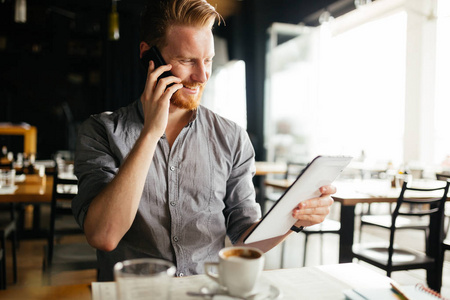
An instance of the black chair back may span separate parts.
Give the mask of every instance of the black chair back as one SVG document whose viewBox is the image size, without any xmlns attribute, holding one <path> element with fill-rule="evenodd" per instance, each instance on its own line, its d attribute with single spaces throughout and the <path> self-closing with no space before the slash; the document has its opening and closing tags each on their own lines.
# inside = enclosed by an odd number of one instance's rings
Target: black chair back
<svg viewBox="0 0 450 300">
<path fill-rule="evenodd" d="M 52 264 L 54 246 L 55 240 L 58 236 L 78 234 L 83 234 L 83 232 L 76 223 L 74 218 L 72 217 L 71 202 L 75 196 L 77 191 L 77 179 L 75 178 L 67 179 L 69 178 L 61 178 L 55 173 L 54 179 L 50 215 L 50 221 L 47 248 L 47 260 L 48 264 Z M 63 217 L 68 216 L 61 223 L 58 219 Z"/>
<path fill-rule="evenodd" d="M 427 188 L 409 187 L 408 182 L 404 181 L 403 185 L 394 210 L 392 214 L 392 218 L 388 254 L 388 261 L 387 268 L 391 270 L 394 250 L 394 241 L 396 230 L 396 221 L 399 216 L 414 216 L 423 217 L 428 216 L 430 224 L 435 221 L 443 224 L 444 210 L 450 183 L 449 181 L 444 185 L 432 188 Z M 443 238 L 443 226 L 439 226 L 441 241 L 438 242 L 441 243 Z M 434 249 L 429 244 L 434 242 L 427 239 L 426 249 Z M 427 255 L 434 257 L 438 257 L 438 253 L 427 253 Z M 430 196 L 430 193 L 436 193 L 436 196 Z"/>
<path fill-rule="evenodd" d="M 59 176 L 57 170 L 54 175 L 53 191 L 51 205 L 49 232 L 47 244 L 44 249 L 45 255 L 43 265 L 44 278 L 44 283 L 50 284 L 52 274 L 63 271 L 74 271 L 79 270 L 94 269 L 98 270 L 96 250 L 87 243 L 82 230 L 77 223 L 72 213 L 71 204 L 72 199 L 76 196 L 78 187 L 76 177 L 66 177 L 67 174 L 63 174 L 64 177 Z M 78 235 L 76 239 L 69 238 L 68 241 L 63 241 L 63 237 Z"/>
</svg>

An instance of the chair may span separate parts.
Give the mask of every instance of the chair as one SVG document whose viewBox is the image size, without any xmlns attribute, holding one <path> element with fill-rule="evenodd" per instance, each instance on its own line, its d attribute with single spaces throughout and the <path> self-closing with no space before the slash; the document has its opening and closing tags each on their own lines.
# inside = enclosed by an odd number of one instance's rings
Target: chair
<svg viewBox="0 0 450 300">
<path fill-rule="evenodd" d="M 445 217 L 447 224 L 445 228 L 444 235 L 447 236 L 447 234 L 450 228 L 450 213 L 447 208 L 445 211 Z M 446 181 L 450 180 L 450 174 L 446 173 L 436 173 L 436 178 L 437 180 Z"/>
<path fill-rule="evenodd" d="M 398 216 L 396 222 L 396 230 L 420 230 L 424 232 L 425 238 L 425 243 L 428 239 L 429 232 L 428 227 L 428 219 L 422 216 L 414 214 L 413 211 L 411 215 L 402 214 Z M 369 210 L 367 213 L 362 212 L 360 217 L 359 238 L 359 243 L 361 243 L 362 235 L 362 231 L 364 226 L 374 226 L 379 228 L 383 228 L 389 230 L 391 229 L 392 215 L 392 207 L 389 202 L 389 214 L 371 214 Z M 409 205 L 409 209 L 412 211 L 417 208 L 417 205 Z"/>
<path fill-rule="evenodd" d="M 49 285 L 51 281 L 51 275 L 63 271 L 70 271 L 92 269 L 98 269 L 97 265 L 96 250 L 86 242 L 62 242 L 63 237 L 69 239 L 68 236 L 79 235 L 85 235 L 76 222 L 71 210 L 71 201 L 76 194 L 77 182 L 77 178 L 60 178 L 56 172 L 54 177 L 53 192 L 51 204 L 49 233 L 47 245 L 44 248 L 44 258 L 43 265 L 44 279 Z"/>
<path fill-rule="evenodd" d="M 321 265 L 323 262 L 323 254 L 322 250 L 323 244 L 323 234 L 340 234 L 340 222 L 338 221 L 326 218 L 322 223 L 314 225 L 315 226 L 305 227 L 301 233 L 305 234 L 304 248 L 303 257 L 303 266 L 305 266 L 306 261 L 307 245 L 308 239 L 310 235 L 316 234 L 320 234 L 320 259 Z"/>
<path fill-rule="evenodd" d="M 390 235 L 388 243 L 376 244 L 366 244 L 362 243 L 353 245 L 353 257 L 382 269 L 386 271 L 389 278 L 393 271 L 416 269 L 426 269 L 428 273 L 435 271 L 436 262 L 441 254 L 439 250 L 440 247 L 436 248 L 436 243 L 427 237 L 425 253 L 409 248 L 398 246 L 395 241 L 399 223 L 399 216 L 415 216 L 423 217 L 428 216 L 428 231 L 437 227 L 443 232 L 443 220 L 444 207 L 450 183 L 440 184 L 440 187 L 428 188 L 419 188 L 409 187 L 407 182 L 404 182 L 394 210 L 392 214 L 389 229 Z M 443 234 L 439 234 L 442 240 Z M 410 209 L 411 205 L 415 209 Z"/>
<path fill-rule="evenodd" d="M 3 267 L 4 261 L 5 260 L 4 255 L 3 249 L 0 249 L 0 269 L 4 268 Z M 3 287 L 4 281 L 4 273 L 3 275 L 1 271 L 0 274 L 0 289 L 5 289 L 4 285 Z"/>
<path fill-rule="evenodd" d="M 6 241 L 8 238 L 11 239 L 11 246 L 13 266 L 13 282 L 16 283 L 17 281 L 17 258 L 16 254 L 17 242 L 17 218 L 14 203 L 9 203 L 7 204 L 1 204 L 0 207 L 0 239 L 1 237 L 0 248 L 3 252 L 2 256 L 0 289 L 6 289 L 7 284 L 6 267 Z"/>
</svg>

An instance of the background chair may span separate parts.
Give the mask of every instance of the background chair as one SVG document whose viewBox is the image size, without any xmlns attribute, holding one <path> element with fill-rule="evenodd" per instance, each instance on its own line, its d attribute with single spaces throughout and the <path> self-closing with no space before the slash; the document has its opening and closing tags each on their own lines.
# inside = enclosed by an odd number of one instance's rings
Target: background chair
<svg viewBox="0 0 450 300">
<path fill-rule="evenodd" d="M 396 220 L 396 230 L 419 230 L 424 232 L 425 243 L 427 241 L 429 233 L 429 227 L 428 229 L 429 222 L 428 218 L 420 215 L 417 215 L 412 211 L 418 207 L 415 205 L 408 207 L 411 211 L 410 215 L 403 214 L 398 216 Z M 389 230 L 391 229 L 392 221 L 392 212 L 389 214 L 372 214 L 369 212 L 366 213 L 362 212 L 360 218 L 359 237 L 359 241 L 361 244 L 362 236 L 362 232 L 364 227 L 368 226 L 372 226 Z"/>
<path fill-rule="evenodd" d="M 4 254 L 3 249 L 0 249 L 0 269 L 3 269 L 4 259 L 5 261 L 4 257 Z M 4 275 L 1 271 L 0 274 L 0 289 L 5 289 L 3 285 L 4 283 Z"/>
<path fill-rule="evenodd" d="M 8 238 L 11 240 L 11 245 L 13 269 L 13 282 L 16 283 L 17 281 L 17 259 L 16 255 L 17 241 L 17 218 L 14 203 L 8 203 L 6 204 L 0 204 L 0 236 L 1 240 L 0 245 L 0 249 L 2 253 L 1 276 L 0 289 L 6 289 L 7 284 L 6 267 L 6 242 Z"/>
<path fill-rule="evenodd" d="M 308 239 L 310 235 L 319 234 L 320 236 L 320 247 L 319 245 L 320 253 L 320 263 L 323 264 L 323 253 L 322 249 L 323 245 L 323 234 L 340 234 L 340 223 L 341 222 L 326 218 L 322 223 L 314 225 L 315 226 L 305 227 L 302 232 L 305 236 L 304 244 L 303 261 L 303 266 L 305 266 L 306 259 L 307 247 Z"/>
<path fill-rule="evenodd" d="M 71 207 L 71 201 L 76 194 L 77 186 L 77 178 L 62 178 L 55 173 L 54 179 L 53 192 L 51 205 L 49 233 L 47 245 L 44 248 L 44 258 L 43 265 L 44 279 L 49 285 L 51 282 L 51 275 L 63 271 L 70 271 L 92 269 L 98 269 L 97 265 L 96 250 L 88 244 L 85 239 L 84 234 L 76 222 L 72 214 Z M 73 235 L 79 235 L 78 239 L 74 242 Z M 83 241 L 79 242 L 80 238 Z M 62 241 L 64 239 L 69 241 Z"/>
<path fill-rule="evenodd" d="M 15 205 L 12 203 L 2 203 L 0 206 L 0 248 L 2 251 L 2 256 L 0 284 L 0 289 L 6 289 L 7 285 L 6 266 L 6 242 L 8 238 L 11 240 L 11 246 L 13 265 L 13 283 L 17 283 L 17 261 L 16 252 L 18 238 L 17 240 L 17 215 L 15 209 Z M 13 164 L 11 160 L 4 161 L 0 160 L 0 169 L 9 170 L 13 169 Z"/>
<path fill-rule="evenodd" d="M 436 261 L 441 254 L 438 248 L 433 244 L 433 250 L 430 245 L 431 242 L 428 236 L 426 243 L 426 249 L 425 253 L 407 248 L 401 247 L 394 243 L 398 227 L 397 228 L 399 216 L 428 216 L 428 230 L 432 229 L 432 222 L 438 222 L 439 230 L 442 230 L 444 207 L 450 183 L 440 184 L 442 186 L 435 188 L 418 188 L 408 187 L 408 183 L 404 182 L 394 210 L 391 219 L 390 234 L 388 243 L 376 244 L 367 243 L 367 244 L 362 243 L 353 245 L 353 257 L 373 265 L 386 271 L 389 278 L 393 271 L 407 270 L 412 269 L 425 269 L 429 272 L 435 271 Z M 436 193 L 440 193 L 438 198 Z M 409 208 L 414 205 L 414 209 Z"/>
<path fill-rule="evenodd" d="M 305 266 L 308 240 L 310 235 L 316 234 L 320 234 L 320 249 L 322 250 L 323 240 L 323 234 L 340 234 L 340 222 L 327 218 L 322 223 L 309 227 L 305 227 L 301 233 L 305 235 L 303 257 L 303 266 Z M 286 172 L 283 177 L 283 179 L 290 180 L 295 180 L 298 176 L 308 164 L 296 162 L 288 162 Z M 269 202 L 275 203 L 281 196 L 284 192 L 284 190 L 276 190 L 266 195 L 264 212 L 269 209 L 265 205 Z M 285 242 L 283 242 L 281 252 L 281 266 L 284 267 L 284 262 Z M 320 257 L 321 264 L 323 261 L 323 254 L 321 250 Z"/>
<path fill-rule="evenodd" d="M 446 205 L 445 214 L 446 224 L 444 234 L 446 237 L 450 228 L 450 208 L 448 207 L 450 203 L 447 203 L 446 201 Z M 437 180 L 446 181 L 450 180 L 450 174 L 444 173 L 436 173 L 436 178 Z"/>
</svg>

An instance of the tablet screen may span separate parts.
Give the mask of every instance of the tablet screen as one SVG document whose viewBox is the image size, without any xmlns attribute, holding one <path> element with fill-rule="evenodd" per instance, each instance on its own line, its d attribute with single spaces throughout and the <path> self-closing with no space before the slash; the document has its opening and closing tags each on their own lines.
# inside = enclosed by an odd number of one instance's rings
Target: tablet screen
<svg viewBox="0 0 450 300">
<path fill-rule="evenodd" d="M 291 185 L 281 196 L 272 207 L 244 240 L 244 243 L 251 243 L 283 235 L 289 231 L 291 227 L 298 221 L 292 215 L 292 210 L 301 202 L 316 197 L 320 196 L 319 188 L 326 185 L 330 185 L 339 175 L 350 162 L 353 157 L 343 156 L 316 156 L 305 168 Z"/>
</svg>

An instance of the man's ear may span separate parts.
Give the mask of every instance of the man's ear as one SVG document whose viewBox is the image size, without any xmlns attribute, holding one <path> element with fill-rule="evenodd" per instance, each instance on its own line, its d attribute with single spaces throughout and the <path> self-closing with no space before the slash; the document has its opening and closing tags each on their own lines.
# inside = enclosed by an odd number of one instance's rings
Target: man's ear
<svg viewBox="0 0 450 300">
<path fill-rule="evenodd" d="M 142 58 L 144 52 L 150 49 L 151 48 L 146 42 L 142 41 L 140 44 L 140 58 Z"/>
</svg>

